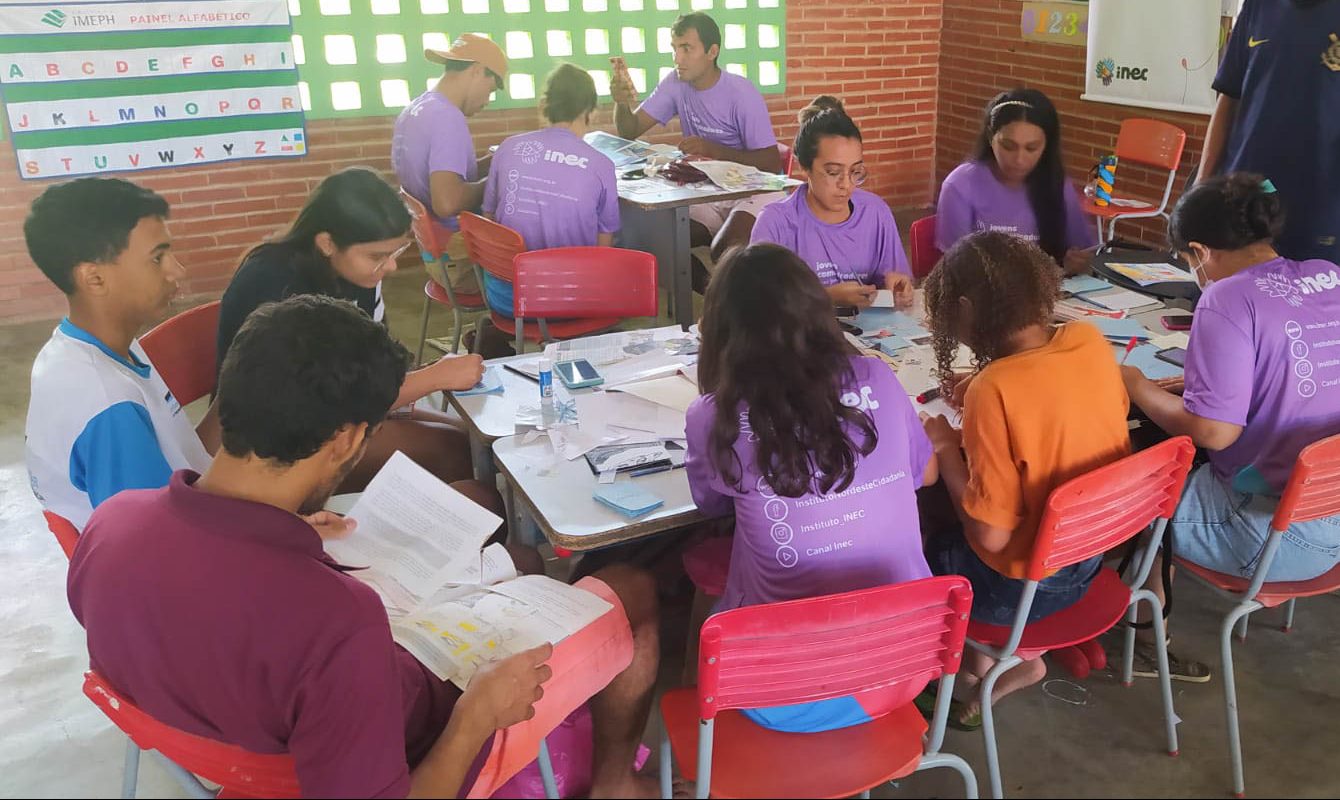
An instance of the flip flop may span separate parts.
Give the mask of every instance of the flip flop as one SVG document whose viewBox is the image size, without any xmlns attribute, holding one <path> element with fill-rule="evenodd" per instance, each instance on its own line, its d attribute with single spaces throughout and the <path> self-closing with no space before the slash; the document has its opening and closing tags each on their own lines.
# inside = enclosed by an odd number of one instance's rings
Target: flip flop
<svg viewBox="0 0 1340 800">
<path fill-rule="evenodd" d="M 980 730 L 982 722 L 980 709 L 966 720 L 961 720 L 965 706 L 961 700 L 951 699 L 947 722 L 948 726 L 957 730 L 969 732 Z M 937 696 L 937 684 L 931 683 L 913 700 L 916 706 L 925 719 L 929 722 L 933 719 Z"/>
</svg>

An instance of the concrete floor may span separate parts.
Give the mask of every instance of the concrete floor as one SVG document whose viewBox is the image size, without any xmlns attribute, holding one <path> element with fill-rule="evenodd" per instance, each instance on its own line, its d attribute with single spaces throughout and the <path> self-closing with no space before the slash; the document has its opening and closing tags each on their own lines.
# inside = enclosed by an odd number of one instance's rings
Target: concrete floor
<svg viewBox="0 0 1340 800">
<path fill-rule="evenodd" d="M 22 438 L 31 361 L 53 326 L 49 322 L 0 329 L 0 558 L 11 574 L 0 594 L 0 797 L 114 797 L 119 790 L 124 739 L 81 693 L 81 675 L 87 664 L 83 632 L 69 613 L 64 591 L 66 561 L 45 526 L 27 485 Z M 1223 603 L 1187 580 L 1177 585 L 1174 631 L 1177 652 L 1212 663 L 1216 676 L 1209 685 L 1174 684 L 1182 756 L 1164 755 L 1157 683 L 1139 679 L 1133 688 L 1123 688 L 1107 673 L 1072 685 L 1053 666 L 1047 682 L 1006 699 L 997 708 L 1006 792 L 1017 797 L 1219 797 L 1229 790 L 1221 680 L 1217 663 L 1217 631 Z M 1329 797 L 1340 795 L 1335 753 L 1340 742 L 1339 638 L 1340 598 L 1328 595 L 1300 603 L 1291 635 L 1278 631 L 1276 612 L 1258 613 L 1247 642 L 1236 650 L 1249 793 L 1254 796 Z M 404 269 L 387 286 L 388 319 L 403 340 L 417 336 L 423 273 Z M 940 771 L 918 775 L 875 792 L 875 797 L 960 797 L 962 790 L 952 773 Z M 140 772 L 141 797 L 185 797 L 154 760 L 144 759 Z M 950 731 L 944 749 L 964 755 L 977 771 L 985 795 L 986 777 L 980 735 Z M 672 638 L 666 642 L 667 673 L 679 674 L 679 648 Z M 446 336 L 448 315 L 437 313 L 429 335 Z"/>
</svg>

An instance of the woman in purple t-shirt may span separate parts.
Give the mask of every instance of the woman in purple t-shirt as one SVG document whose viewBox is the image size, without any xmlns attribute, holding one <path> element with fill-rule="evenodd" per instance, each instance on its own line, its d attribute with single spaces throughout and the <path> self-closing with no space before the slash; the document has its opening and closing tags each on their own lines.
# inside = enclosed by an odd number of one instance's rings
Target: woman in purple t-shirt
<svg viewBox="0 0 1340 800">
<path fill-rule="evenodd" d="M 735 533 L 725 593 L 717 610 L 851 591 L 928 577 L 930 573 L 922 549 L 915 491 L 938 476 L 929 441 L 906 394 L 893 372 L 877 358 L 859 356 L 845 341 L 832 314 L 830 300 L 810 269 L 794 253 L 774 244 L 755 244 L 731 256 L 715 272 L 705 299 L 699 372 L 702 395 L 688 408 L 686 469 L 695 503 L 709 515 L 735 514 Z M 757 722 L 772 729 L 802 732 L 826 730 L 864 723 L 910 701 L 924 686 L 901 686 L 823 702 L 745 712 Z"/>
<path fill-rule="evenodd" d="M 1017 89 L 996 95 L 987 105 L 974 156 L 951 172 L 942 185 L 936 212 L 936 248 L 943 252 L 969 233 L 986 230 L 1012 233 L 1035 243 L 1062 265 L 1068 275 L 1086 271 L 1096 242 L 1096 228 L 1080 207 L 1078 193 L 1067 178 L 1063 164 L 1059 117 L 1052 103 L 1042 92 L 1030 89 Z"/>
<path fill-rule="evenodd" d="M 1340 366 L 1334 353 L 1340 350 L 1340 268 L 1325 260 L 1292 261 L 1279 256 L 1272 243 L 1285 223 L 1280 200 L 1272 184 L 1256 174 L 1237 173 L 1203 181 L 1181 198 L 1171 216 L 1171 243 L 1188 260 L 1204 290 L 1196 310 L 1186 356 L 1184 386 L 1180 397 L 1146 378 L 1135 367 L 1122 368 L 1131 400 L 1169 435 L 1188 435 L 1209 453 L 1209 463 L 1193 472 L 1169 528 L 1175 554 L 1205 567 L 1250 579 L 1257 572 L 1277 503 L 1300 451 L 1311 443 L 1340 433 Z M 1340 520 L 1338 516 L 1291 525 L 1267 571 L 1266 581 L 1299 581 L 1315 578 L 1340 564 Z"/>
<path fill-rule="evenodd" d="M 812 268 L 836 306 L 868 308 L 880 288 L 893 291 L 900 305 L 910 304 L 912 297 L 911 273 L 892 212 L 882 198 L 860 188 L 867 176 L 860 130 L 835 96 L 821 95 L 799 113 L 800 128 L 794 143 L 794 154 L 808 182 L 787 198 L 764 207 L 751 233 L 751 242 L 773 242 L 794 251 Z"/>
</svg>

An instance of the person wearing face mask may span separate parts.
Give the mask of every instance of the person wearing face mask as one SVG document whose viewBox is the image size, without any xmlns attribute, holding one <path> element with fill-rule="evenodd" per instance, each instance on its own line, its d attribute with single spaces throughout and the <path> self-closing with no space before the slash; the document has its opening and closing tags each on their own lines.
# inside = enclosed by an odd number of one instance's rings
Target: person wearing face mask
<svg viewBox="0 0 1340 800">
<path fill-rule="evenodd" d="M 1244 0 L 1213 85 L 1219 96 L 1209 125 L 1198 174 L 1203 178 L 1239 171 L 1262 173 L 1275 184 L 1289 213 L 1275 245 L 1285 258 L 1340 260 L 1340 194 L 1335 187 L 1340 178 L 1340 50 L 1340 0 Z"/>
<path fill-rule="evenodd" d="M 222 298 L 217 339 L 217 369 L 221 369 L 237 332 L 251 313 L 264 304 L 303 294 L 322 295 L 352 301 L 372 320 L 383 323 L 382 279 L 397 270 L 397 258 L 411 246 L 409 214 L 395 190 L 367 167 L 350 167 L 326 178 L 316 188 L 288 230 L 275 239 L 255 247 L 245 255 Z M 343 491 L 358 491 L 397 449 L 445 481 L 464 481 L 473 475 L 467 435 L 456 422 L 436 411 L 417 409 L 387 421 L 369 447 L 369 453 L 352 472 Z M 483 375 L 482 358 L 477 355 L 449 356 L 407 374 L 395 407 L 405 407 L 436 391 L 464 390 L 476 384 Z M 493 502 L 497 492 L 488 491 L 482 496 Z"/>
<path fill-rule="evenodd" d="M 936 210 L 936 247 L 943 253 L 964 236 L 975 231 L 997 231 L 1016 235 L 1037 244 L 1071 275 L 1086 272 L 1098 237 L 1092 220 L 1082 212 L 1078 193 L 1066 176 L 1063 163 L 1059 117 L 1051 101 L 1040 91 L 1022 88 L 1000 93 L 989 101 L 973 158 L 955 168 L 943 182 Z"/>
<path fill-rule="evenodd" d="M 1256 174 L 1236 173 L 1203 181 L 1182 197 L 1171 216 L 1170 242 L 1190 263 L 1204 291 L 1197 307 L 1186 356 L 1184 388 L 1180 397 L 1148 380 L 1135 367 L 1122 367 L 1130 400 L 1169 435 L 1187 435 L 1209 454 L 1209 462 L 1192 473 L 1168 530 L 1176 555 L 1211 569 L 1252 579 L 1268 537 L 1271 519 L 1299 452 L 1313 442 L 1340 433 L 1340 268 L 1325 260 L 1294 261 L 1277 254 L 1273 241 L 1285 225 L 1281 199 L 1272 184 Z M 1291 525 L 1266 575 L 1266 581 L 1305 581 L 1329 571 L 1340 559 L 1340 516 Z M 1149 588 L 1162 593 L 1162 581 L 1155 579 Z"/>
<path fill-rule="evenodd" d="M 860 131 L 836 97 L 822 94 L 798 114 L 800 125 L 793 151 L 807 182 L 786 199 L 765 207 L 751 233 L 751 243 L 772 242 L 794 251 L 813 270 L 836 306 L 862 308 L 870 306 L 878 289 L 891 289 L 900 305 L 910 304 L 912 296 L 910 269 L 891 210 L 880 197 L 860 188 L 867 178 Z"/>
</svg>

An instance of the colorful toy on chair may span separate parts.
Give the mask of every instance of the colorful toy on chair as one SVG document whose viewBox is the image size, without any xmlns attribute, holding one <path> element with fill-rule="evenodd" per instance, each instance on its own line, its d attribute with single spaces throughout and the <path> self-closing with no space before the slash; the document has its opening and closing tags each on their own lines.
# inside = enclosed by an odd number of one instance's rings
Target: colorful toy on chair
<svg viewBox="0 0 1340 800">
<path fill-rule="evenodd" d="M 1114 154 L 1102 158 L 1098 164 L 1094 205 L 1105 207 L 1111 205 L 1117 158 Z"/>
</svg>

